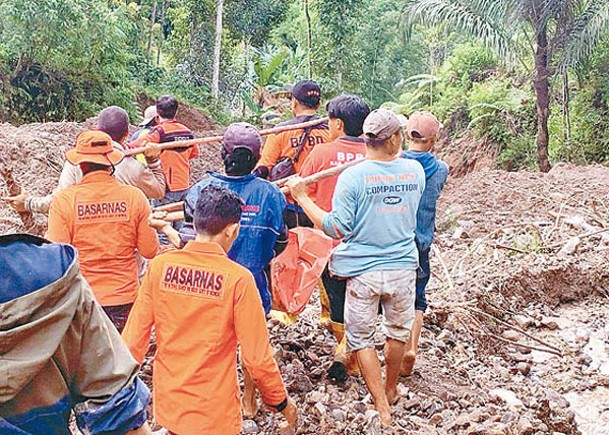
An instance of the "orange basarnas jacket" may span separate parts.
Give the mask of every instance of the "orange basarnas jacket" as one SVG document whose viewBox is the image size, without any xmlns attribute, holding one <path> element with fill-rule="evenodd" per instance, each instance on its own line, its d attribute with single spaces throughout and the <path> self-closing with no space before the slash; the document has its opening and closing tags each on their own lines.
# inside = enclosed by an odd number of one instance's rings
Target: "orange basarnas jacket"
<svg viewBox="0 0 609 435">
<path fill-rule="evenodd" d="M 302 129 L 289 130 L 285 132 L 268 136 L 262 150 L 262 154 L 258 166 L 263 166 L 271 169 L 282 158 L 287 157 L 294 158 L 301 138 L 304 134 L 306 130 Z M 302 151 L 298 159 L 294 164 L 295 171 L 298 173 L 307 156 L 316 145 L 329 141 L 329 132 L 327 124 L 321 124 L 311 128 L 308 137 L 304 143 Z M 316 116 L 298 116 L 293 119 L 277 125 L 277 127 L 290 125 L 310 121 L 317 118 Z"/>
<path fill-rule="evenodd" d="M 263 402 L 274 407 L 286 400 L 287 394 L 272 353 L 264 314 L 253 276 L 247 269 L 230 260 L 218 244 L 190 241 L 183 250 L 166 252 L 153 260 L 146 275 L 122 336 L 137 361 L 142 362 L 148 348 L 152 325 L 155 327 L 157 350 L 154 361 L 153 379 L 154 409 L 156 421 L 172 432 L 182 435 L 196 434 L 225 435 L 240 433 L 242 421 L 239 388 L 237 380 L 237 344 L 240 343 L 242 360 L 260 390 Z"/>
<path fill-rule="evenodd" d="M 54 242 L 71 244 L 78 249 L 82 273 L 91 287 L 98 302 L 103 306 L 114 306 L 128 304 L 135 301 L 139 284 L 136 257 L 136 249 L 144 258 L 153 258 L 157 253 L 159 244 L 156 232 L 148 224 L 148 217 L 151 212 L 147 198 L 138 188 L 121 184 L 106 172 L 97 171 L 85 175 L 80 183 L 59 192 L 53 197 L 49 214 L 47 238 Z"/>
<path fill-rule="evenodd" d="M 161 153 L 160 158 L 167 185 L 167 190 L 172 191 L 178 191 L 188 189 L 190 182 L 190 161 L 199 155 L 199 149 L 197 145 L 193 146 L 166 150 Z M 130 148 L 137 148 L 147 142 L 159 143 L 159 144 L 193 139 L 194 135 L 190 129 L 184 125 L 174 120 L 166 120 L 157 125 L 151 132 L 138 138 L 130 144 Z"/>
</svg>

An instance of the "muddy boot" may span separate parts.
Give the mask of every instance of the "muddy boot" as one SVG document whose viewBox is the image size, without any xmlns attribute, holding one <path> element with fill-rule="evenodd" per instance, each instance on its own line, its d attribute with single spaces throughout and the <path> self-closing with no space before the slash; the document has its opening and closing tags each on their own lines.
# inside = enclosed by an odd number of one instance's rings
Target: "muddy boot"
<svg viewBox="0 0 609 435">
<path fill-rule="evenodd" d="M 327 376 L 334 384 L 341 384 L 347 381 L 349 377 L 349 369 L 351 357 L 346 350 L 346 341 L 344 324 L 332 322 L 333 331 L 338 343 L 336 347 L 334 360 L 327 372 Z"/>
<path fill-rule="evenodd" d="M 320 297 L 321 312 L 319 322 L 320 326 L 329 330 L 332 331 L 332 327 L 335 322 L 331 322 L 330 307 L 330 302 L 322 280 L 320 279 L 318 283 L 318 286 Z"/>
</svg>

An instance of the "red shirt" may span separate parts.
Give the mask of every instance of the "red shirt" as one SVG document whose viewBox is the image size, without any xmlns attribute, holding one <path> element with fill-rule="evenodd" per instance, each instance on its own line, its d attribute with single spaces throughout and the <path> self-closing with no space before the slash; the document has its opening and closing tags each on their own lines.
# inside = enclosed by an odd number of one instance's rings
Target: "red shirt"
<svg viewBox="0 0 609 435">
<path fill-rule="evenodd" d="M 338 166 L 354 160 L 364 159 L 366 152 L 366 147 L 363 139 L 349 136 L 345 136 L 339 138 L 332 142 L 321 144 L 312 149 L 304 162 L 300 171 L 300 176 L 305 177 L 329 168 Z M 330 212 L 332 209 L 332 200 L 339 175 L 326 178 L 316 183 L 309 186 L 309 194 L 317 205 L 325 211 Z"/>
</svg>

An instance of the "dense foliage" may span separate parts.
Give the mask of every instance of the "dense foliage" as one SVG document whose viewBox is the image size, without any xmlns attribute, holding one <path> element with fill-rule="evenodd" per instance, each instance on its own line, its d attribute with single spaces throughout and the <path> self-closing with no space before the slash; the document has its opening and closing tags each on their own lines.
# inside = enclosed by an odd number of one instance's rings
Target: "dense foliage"
<svg viewBox="0 0 609 435">
<path fill-rule="evenodd" d="M 138 110 L 134 102 L 140 92 L 153 96 L 170 91 L 189 103 L 205 108 L 223 122 L 240 117 L 260 122 L 271 104 L 268 97 L 288 83 L 310 77 L 320 82 L 327 98 L 344 91 L 359 94 L 375 108 L 383 104 L 405 114 L 417 109 L 432 109 L 445 122 L 450 140 L 465 135 L 490 140 L 501 150 L 498 165 L 510 169 L 535 166 L 539 141 L 539 87 L 535 26 L 545 25 L 550 35 L 548 61 L 549 154 L 551 162 L 566 160 L 580 163 L 609 160 L 609 45 L 602 42 L 609 11 L 603 2 L 593 0 L 542 2 L 555 5 L 535 20 L 527 18 L 526 10 L 514 7 L 528 2 L 469 0 L 292 0 L 224 0 L 218 101 L 211 98 L 214 45 L 218 2 L 214 0 L 0 0 L 0 120 L 16 123 L 58 120 L 83 120 L 112 103 L 127 108 L 136 121 Z M 518 12 L 522 18 L 518 23 L 514 18 Z"/>
</svg>

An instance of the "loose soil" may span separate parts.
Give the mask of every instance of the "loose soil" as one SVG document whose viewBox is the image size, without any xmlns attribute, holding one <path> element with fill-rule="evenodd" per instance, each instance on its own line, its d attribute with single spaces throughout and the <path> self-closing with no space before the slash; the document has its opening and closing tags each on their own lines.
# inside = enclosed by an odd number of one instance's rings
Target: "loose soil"
<svg viewBox="0 0 609 435">
<path fill-rule="evenodd" d="M 289 392 L 297 401 L 301 415 L 299 434 L 401 434 L 405 433 L 438 434 L 603 434 L 609 421 L 609 322 L 609 231 L 609 168 L 598 166 L 579 167 L 560 165 L 548 174 L 486 170 L 462 171 L 457 164 L 456 174 L 469 172 L 466 176 L 450 178 L 439 203 L 436 240 L 432 254 L 432 279 L 428 288 L 430 307 L 426 315 L 420 354 L 413 377 L 400 379 L 400 401 L 395 407 L 395 427 L 380 432 L 378 417 L 370 411 L 371 401 L 361 377 L 353 377 L 342 386 L 333 385 L 324 375 L 332 360 L 334 340 L 330 332 L 318 325 L 319 307 L 315 298 L 294 325 L 286 326 L 276 321 L 269 321 L 272 343 Z M 21 126 L 0 125 L 0 163 L 19 185 L 36 194 L 47 194 L 55 186 L 67 147 L 72 145 L 77 134 L 91 124 L 53 123 Z M 280 418 L 263 409 L 254 420 L 246 420 L 243 433 L 276 434 Z M 218 146 L 207 146 L 194 167 L 193 178 L 199 178 L 206 169 L 220 169 Z M 0 233 L 24 230 L 24 222 L 4 205 L 0 210 Z M 0 178 L 0 196 L 8 192 L 7 182 Z M 38 230 L 45 227 L 44 217 L 36 216 Z M 197 135 L 214 135 L 214 130 L 203 130 Z M 147 363 L 143 375 L 149 381 L 150 369 Z"/>
<path fill-rule="evenodd" d="M 83 131 L 96 128 L 96 118 L 92 118 L 82 123 L 47 123 L 27 124 L 16 127 L 6 123 L 0 125 L 0 197 L 16 193 L 9 191 L 22 189 L 34 195 L 44 196 L 52 192 L 55 187 L 65 160 L 65 151 L 74 146 L 77 135 Z M 11 232 L 28 232 L 41 235 L 46 228 L 46 216 L 36 215 L 25 220 L 11 210 L 3 203 L 0 207 L 0 234 Z M 212 123 L 205 113 L 195 108 L 184 106 L 179 114 L 185 117 L 179 119 L 192 128 L 196 137 L 205 137 L 220 134 L 221 129 Z M 217 170 L 222 166 L 219 154 L 220 143 L 212 143 L 200 147 L 200 156 L 192 165 L 192 182 L 199 180 L 207 170 Z M 137 126 L 131 126 L 130 131 L 134 132 Z M 14 185 L 9 187 L 10 181 L 14 181 Z"/>
</svg>

